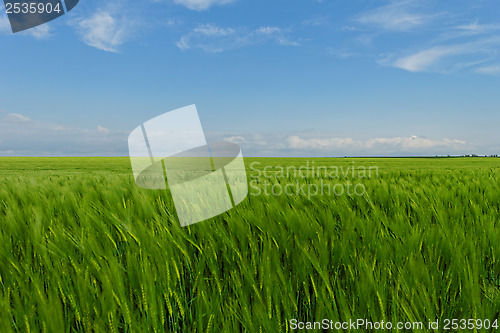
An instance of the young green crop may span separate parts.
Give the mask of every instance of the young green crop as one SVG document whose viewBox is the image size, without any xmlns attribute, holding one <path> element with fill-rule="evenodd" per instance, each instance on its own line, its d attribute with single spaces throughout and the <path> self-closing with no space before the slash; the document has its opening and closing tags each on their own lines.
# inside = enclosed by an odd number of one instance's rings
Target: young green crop
<svg viewBox="0 0 500 333">
<path fill-rule="evenodd" d="M 498 319 L 500 309 L 500 160 L 494 158 L 404 159 L 246 159 L 249 178 L 257 186 L 297 183 L 311 185 L 362 183 L 367 191 L 361 195 L 264 195 L 252 195 L 236 208 L 216 218 L 182 229 L 176 221 L 174 205 L 167 191 L 143 190 L 135 185 L 127 158 L 0 158 L 0 331 L 43 331 L 47 332 L 88 331 L 135 332 L 139 331 L 198 332 L 284 332 L 290 330 L 289 320 L 318 321 L 324 318 L 335 321 L 363 318 L 375 321 L 410 322 L 443 319 Z M 297 174 L 277 176 L 280 167 L 307 165 L 308 160 L 316 166 L 376 166 L 379 176 L 360 178 L 348 175 L 337 178 L 319 175 L 302 178 Z"/>
</svg>

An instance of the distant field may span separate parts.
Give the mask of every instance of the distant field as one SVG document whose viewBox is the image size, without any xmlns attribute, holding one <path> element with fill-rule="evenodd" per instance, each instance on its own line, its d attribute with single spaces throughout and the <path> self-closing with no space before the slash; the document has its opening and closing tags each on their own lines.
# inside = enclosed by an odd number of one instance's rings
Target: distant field
<svg viewBox="0 0 500 333">
<path fill-rule="evenodd" d="M 498 319 L 500 314 L 500 158 L 326 159 L 246 158 L 251 195 L 238 207 L 216 218 L 185 228 L 178 226 L 172 201 L 167 191 L 142 190 L 135 185 L 128 158 L 0 158 L 0 332 L 70 332 L 74 331 L 119 332 L 155 331 L 160 332 L 290 332 L 290 319 L 305 321 L 364 319 L 373 321 L 410 322 L 451 319 Z M 362 194 L 314 194 L 315 188 L 343 189 L 349 183 L 364 189 Z M 290 195 L 263 192 L 264 188 L 285 189 L 289 184 Z M 306 187 L 308 196 L 299 192 L 294 184 Z M 297 170 L 317 169 L 304 177 Z M 370 176 L 361 174 L 363 167 L 375 171 Z"/>
</svg>

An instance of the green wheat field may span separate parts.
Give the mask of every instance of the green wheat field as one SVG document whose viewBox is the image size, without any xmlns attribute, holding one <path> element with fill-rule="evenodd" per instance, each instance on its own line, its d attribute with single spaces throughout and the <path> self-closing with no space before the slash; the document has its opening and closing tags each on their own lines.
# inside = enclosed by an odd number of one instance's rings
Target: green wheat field
<svg viewBox="0 0 500 333">
<path fill-rule="evenodd" d="M 297 192 L 290 195 L 251 195 L 236 208 L 213 219 L 184 228 L 179 227 L 169 191 L 142 190 L 135 185 L 128 158 L 0 158 L 0 332 L 291 332 L 290 320 L 306 321 L 364 319 L 375 321 L 409 322 L 451 319 L 499 319 L 500 308 L 500 158 L 315 159 L 245 158 L 249 180 L 255 187 L 280 184 L 362 184 L 366 190 L 362 195 L 305 195 Z M 321 173 L 302 178 L 294 173 L 277 177 L 280 167 L 303 166 L 312 161 L 316 167 L 377 167 L 377 175 L 365 178 L 349 173 L 334 177 Z"/>
</svg>

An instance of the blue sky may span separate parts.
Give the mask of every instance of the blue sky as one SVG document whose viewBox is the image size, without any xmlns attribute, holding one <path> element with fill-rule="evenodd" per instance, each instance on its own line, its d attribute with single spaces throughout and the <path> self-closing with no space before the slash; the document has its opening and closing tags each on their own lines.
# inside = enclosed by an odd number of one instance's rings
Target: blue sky
<svg viewBox="0 0 500 333">
<path fill-rule="evenodd" d="M 239 142 L 246 156 L 355 156 L 465 154 L 499 154 L 500 149 L 500 4 L 496 1 L 429 1 L 241 0 L 176 0 L 112 1 L 82 0 L 74 10 L 52 22 L 22 33 L 12 34 L 2 6 L 0 17 L 1 64 L 0 71 L 0 155 L 127 155 L 127 136 L 136 126 L 162 113 L 195 103 L 209 140 Z"/>
</svg>

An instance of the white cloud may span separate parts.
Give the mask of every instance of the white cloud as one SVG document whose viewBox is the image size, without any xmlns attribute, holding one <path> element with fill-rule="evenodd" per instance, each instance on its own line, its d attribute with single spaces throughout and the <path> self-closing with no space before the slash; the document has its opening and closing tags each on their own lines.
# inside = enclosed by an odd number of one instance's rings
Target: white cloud
<svg viewBox="0 0 500 333">
<path fill-rule="evenodd" d="M 398 1 L 389 0 L 389 3 L 361 13 L 352 20 L 363 28 L 362 32 L 354 36 L 351 45 L 351 50 L 347 49 L 347 53 L 353 53 L 361 47 L 365 49 L 363 54 L 373 56 L 375 52 L 367 53 L 366 49 L 375 50 L 377 46 L 375 38 L 384 35 L 398 33 L 407 33 L 403 36 L 394 36 L 390 44 L 386 43 L 385 49 L 380 49 L 376 51 L 379 55 L 378 63 L 406 70 L 412 72 L 432 72 L 444 74 L 467 70 L 483 74 L 496 74 L 496 66 L 485 66 L 486 63 L 495 61 L 498 63 L 500 52 L 500 40 L 498 36 L 500 29 L 500 24 L 476 21 L 471 21 L 468 12 L 459 10 L 471 7 L 466 5 L 448 9 L 446 5 L 434 3 L 429 1 L 409 0 Z M 355 29 L 346 28 L 341 30 L 353 32 Z M 414 45 L 424 45 L 418 49 Z M 371 29 L 369 34 L 365 33 L 367 29 Z"/>
<path fill-rule="evenodd" d="M 133 22 L 129 22 L 126 18 L 116 15 L 110 11 L 100 10 L 89 17 L 76 19 L 72 24 L 76 27 L 78 32 L 80 33 L 84 42 L 88 45 L 104 51 L 113 52 L 118 52 L 118 48 L 128 39 Z"/>
<path fill-rule="evenodd" d="M 418 136 L 383 138 L 372 138 L 363 140 L 350 138 L 320 138 L 302 137 L 294 135 L 288 137 L 287 140 L 289 155 L 294 156 L 363 156 L 390 156 L 413 155 L 433 155 L 462 154 L 468 151 L 469 147 L 464 140 L 448 139 L 449 138 L 437 139 L 430 139 Z"/>
<path fill-rule="evenodd" d="M 258 34 L 271 35 L 278 33 L 282 32 L 281 31 L 279 28 L 275 27 L 265 26 L 267 27 L 261 27 L 255 30 L 257 31 L 254 31 Z"/>
<path fill-rule="evenodd" d="M 392 66 L 412 72 L 421 72 L 425 71 L 442 72 L 452 71 L 466 67 L 472 67 L 489 60 L 492 56 L 494 57 L 500 44 L 500 38 L 494 37 L 481 39 L 473 42 L 450 45 L 440 45 L 428 48 L 410 55 L 397 58 L 396 60 L 389 58 L 381 61 L 382 64 L 387 63 Z M 475 72 L 482 72 L 477 70 Z"/>
<path fill-rule="evenodd" d="M 238 48 L 248 44 L 248 41 L 234 29 L 230 28 L 225 28 L 212 24 L 202 24 L 197 27 L 191 32 L 181 37 L 181 38 L 176 44 L 181 50 L 185 50 L 197 48 L 204 50 L 206 52 L 210 52 L 214 53 L 221 52 L 226 50 Z"/>
<path fill-rule="evenodd" d="M 177 17 L 173 17 L 171 18 L 167 18 L 164 22 L 164 24 L 168 27 L 175 27 L 180 26 L 184 23 L 182 19 Z"/>
<path fill-rule="evenodd" d="M 12 29 L 11 29 L 9 20 L 6 14 L 4 14 L 4 8 L 1 4 L 0 7 L 0 34 L 7 34 L 12 33 Z"/>
<path fill-rule="evenodd" d="M 329 47 L 326 48 L 327 53 L 336 57 L 342 58 L 344 59 L 346 58 L 357 57 L 361 55 L 363 55 L 363 53 L 355 52 L 351 51 L 348 49 L 336 49 Z"/>
<path fill-rule="evenodd" d="M 462 140 L 450 139 L 446 138 L 442 139 L 430 139 L 417 136 L 386 138 L 372 138 L 365 140 L 359 140 L 351 138 L 302 138 L 298 136 L 288 136 L 288 142 L 290 149 L 305 150 L 315 150 L 327 152 L 332 150 L 337 151 L 344 151 L 348 154 L 351 153 L 362 152 L 365 154 L 375 153 L 376 154 L 408 153 L 429 152 L 436 148 L 443 148 L 456 149 L 464 146 L 466 142 Z"/>
<path fill-rule="evenodd" d="M 208 9 L 214 5 L 223 5 L 231 3 L 232 3 L 236 0 L 174 0 L 174 3 L 182 5 L 189 9 L 198 11 L 202 11 Z"/>
<path fill-rule="evenodd" d="M 127 155 L 127 142 L 128 132 L 113 131 L 99 125 L 94 129 L 89 129 L 61 124 L 43 122 L 35 120 L 20 114 L 11 113 L 3 117 L 0 121 L 0 155 L 45 156 L 102 156 Z"/>
<path fill-rule="evenodd" d="M 98 132 L 103 133 L 110 133 L 111 131 L 111 130 L 100 125 L 98 125 L 97 128 Z"/>
<path fill-rule="evenodd" d="M 225 136 L 224 141 L 236 144 L 240 144 L 246 141 L 246 139 L 242 136 L 229 136 L 231 137 L 226 137 Z"/>
<path fill-rule="evenodd" d="M 331 23 L 328 17 L 317 17 L 315 18 L 304 20 L 300 23 L 305 26 L 317 26 L 315 27 L 324 26 L 329 26 Z"/>
<path fill-rule="evenodd" d="M 398 148 L 409 151 L 414 150 L 428 149 L 432 148 L 441 147 L 450 147 L 450 148 L 462 146 L 466 144 L 465 140 L 450 139 L 446 138 L 437 140 L 430 139 L 423 137 L 413 136 L 408 137 L 384 138 L 376 138 L 370 139 L 364 142 L 365 147 L 370 148 L 381 146 L 390 146 Z"/>
<path fill-rule="evenodd" d="M 405 38 L 395 37 L 389 49 L 377 52 L 385 58 L 378 60 L 379 64 L 387 65 L 413 72 L 432 72 L 445 74 L 459 71 L 468 70 L 484 74 L 490 74 L 495 71 L 494 67 L 479 67 L 490 61 L 497 59 L 500 53 L 500 40 L 498 36 L 500 25 L 496 23 L 492 24 L 476 21 L 470 21 L 470 16 L 455 10 L 442 11 L 443 5 L 434 4 L 428 1 L 409 0 L 401 1 L 391 0 L 390 3 L 362 13 L 354 20 L 358 23 L 370 27 L 373 31 L 368 37 L 368 43 L 360 44 L 375 49 L 374 37 L 395 32 L 406 32 Z M 359 43 L 361 38 L 366 38 L 366 34 L 361 34 L 354 40 Z M 395 51 L 404 49 L 412 44 L 413 48 L 406 51 Z M 416 50 L 413 45 L 427 45 Z"/>
<path fill-rule="evenodd" d="M 230 135 L 218 134 L 217 137 L 209 136 L 209 141 L 213 142 L 222 140 L 240 145 L 246 156 L 381 156 L 466 154 L 471 152 L 471 146 L 463 140 L 443 138 L 427 138 L 419 136 L 395 137 L 378 137 L 363 139 L 359 139 L 348 137 L 334 137 L 302 134 L 266 133 L 248 133 L 239 135 Z M 0 123 L 0 155 L 20 155 L 57 156 L 61 155 L 74 156 L 126 156 L 128 152 L 127 145 L 128 132 L 122 131 L 116 131 L 97 125 L 95 129 L 89 129 L 61 124 L 41 122 L 19 114 L 7 114 Z"/>
<path fill-rule="evenodd" d="M 387 5 L 383 6 L 365 12 L 356 20 L 360 23 L 367 25 L 372 26 L 386 30 L 397 31 L 406 31 L 423 25 L 431 20 L 432 16 L 418 11 L 419 2 L 411 1 L 406 1 L 395 1 Z"/>
<path fill-rule="evenodd" d="M 289 136 L 288 139 L 288 144 L 290 148 L 295 149 L 317 149 L 322 150 L 334 148 L 338 148 L 344 146 L 359 146 L 361 143 L 354 140 L 350 138 L 309 138 L 305 139 L 298 136 Z"/>
<path fill-rule="evenodd" d="M 227 28 L 212 24 L 202 24 L 197 27 L 191 32 L 183 36 L 176 44 L 181 50 L 200 49 L 206 52 L 216 53 L 262 43 L 269 41 L 273 41 L 279 45 L 292 46 L 300 45 L 295 41 L 290 40 L 286 35 L 285 31 L 277 27 L 266 26 L 258 28 L 254 30 L 249 30 L 245 28 Z"/>
<path fill-rule="evenodd" d="M 445 57 L 460 54 L 467 50 L 461 46 L 439 46 L 424 50 L 412 55 L 400 58 L 395 61 L 393 65 L 395 67 L 407 70 L 411 72 L 419 72 L 424 71 L 429 69 Z"/>
<path fill-rule="evenodd" d="M 26 35 L 31 36 L 39 40 L 42 40 L 47 38 L 51 36 L 51 31 L 50 27 L 48 23 L 47 23 L 40 25 L 22 32 L 20 33 Z"/>
<path fill-rule="evenodd" d="M 18 34 L 31 36 L 35 38 L 40 40 L 45 39 L 51 35 L 50 25 L 46 23 L 24 31 Z M 8 17 L 4 11 L 4 6 L 0 4 L 0 34 L 12 34 L 12 31 Z"/>
<path fill-rule="evenodd" d="M 484 74 L 489 75 L 500 75 L 500 65 L 494 65 L 490 66 L 482 67 L 476 69 L 476 73 Z"/>
<path fill-rule="evenodd" d="M 360 29 L 354 26 L 348 25 L 341 27 L 342 32 L 343 31 L 348 31 L 350 32 L 359 31 Z"/>
<path fill-rule="evenodd" d="M 414 135 L 408 136 L 353 138 L 355 137 L 334 137 L 325 133 L 317 134 L 304 132 L 299 134 L 289 133 L 242 133 L 238 135 L 229 135 L 210 133 L 207 139 L 212 142 L 223 141 L 239 144 L 245 156 L 366 156 L 422 156 L 445 155 L 459 155 L 477 153 L 475 146 L 462 139 L 454 138 L 429 138 Z M 495 152 L 492 148 L 484 148 L 480 153 Z"/>
<path fill-rule="evenodd" d="M 496 30 L 500 30 L 500 25 L 492 24 L 479 24 L 478 22 L 474 22 L 469 24 L 456 26 L 456 29 L 460 30 L 470 35 L 475 34 L 488 33 Z"/>
<path fill-rule="evenodd" d="M 203 24 L 205 25 L 200 25 L 196 28 L 194 29 L 194 33 L 198 33 L 205 36 L 212 37 L 218 37 L 232 35 L 236 33 L 235 29 L 229 28 L 224 28 L 211 24 Z"/>
<path fill-rule="evenodd" d="M 5 116 L 4 116 L 2 120 L 5 122 L 12 123 L 26 122 L 30 122 L 31 120 L 29 117 L 25 116 L 15 113 L 11 113 Z"/>
</svg>

